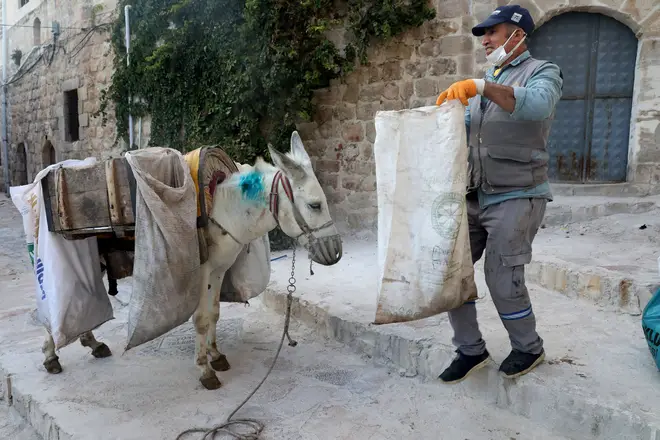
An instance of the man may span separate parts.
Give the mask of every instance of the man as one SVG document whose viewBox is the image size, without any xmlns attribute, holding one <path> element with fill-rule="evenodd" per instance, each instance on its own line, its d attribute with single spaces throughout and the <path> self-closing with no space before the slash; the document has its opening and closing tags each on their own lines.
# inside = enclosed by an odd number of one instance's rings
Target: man
<svg viewBox="0 0 660 440">
<path fill-rule="evenodd" d="M 506 377 L 513 378 L 527 373 L 544 360 L 543 339 L 537 334 L 535 318 L 524 278 L 524 265 L 531 262 L 533 240 L 544 216 L 547 202 L 552 200 L 547 173 L 548 155 L 546 145 L 556 105 L 560 98 L 563 81 L 558 65 L 532 58 L 527 48 L 526 37 L 534 31 L 533 19 L 527 10 L 517 5 L 498 7 L 487 19 L 472 29 L 473 35 L 480 36 L 491 66 L 483 79 L 469 79 L 454 83 L 437 98 L 437 106 L 446 100 L 459 99 L 465 106 L 469 148 L 469 183 L 466 196 L 473 263 L 477 262 L 485 252 L 485 279 L 494 304 L 509 335 L 512 350 L 499 369 Z M 468 302 L 448 314 L 454 332 L 453 343 L 457 348 L 457 356 L 439 378 L 446 383 L 460 382 L 472 372 L 484 366 L 489 358 L 478 324 L 475 302 Z"/>
</svg>

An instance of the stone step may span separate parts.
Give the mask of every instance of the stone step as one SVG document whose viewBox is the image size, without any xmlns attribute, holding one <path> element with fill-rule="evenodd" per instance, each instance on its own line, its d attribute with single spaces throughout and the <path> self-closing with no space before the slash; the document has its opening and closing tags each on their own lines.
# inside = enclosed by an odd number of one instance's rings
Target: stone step
<svg viewBox="0 0 660 440">
<path fill-rule="evenodd" d="M 558 195 L 553 193 L 553 201 L 547 205 L 544 223 L 547 226 L 553 226 L 579 222 L 589 221 L 595 218 L 605 217 L 618 214 L 636 214 L 647 213 L 650 211 L 657 210 L 660 206 L 660 196 L 638 197 L 618 197 L 596 196 L 574 196 Z"/>
<path fill-rule="evenodd" d="M 660 287 L 660 275 L 658 265 L 660 253 L 660 208 L 646 212 L 613 214 L 606 217 L 595 217 L 587 221 L 566 225 L 547 226 L 539 231 L 533 243 L 533 261 L 526 269 L 526 277 L 530 281 L 568 296 L 586 299 L 607 310 L 621 311 L 635 315 L 639 315 L 653 293 Z"/>
<path fill-rule="evenodd" d="M 559 434 L 578 439 L 660 439 L 660 376 L 648 350 L 638 317 L 604 311 L 586 301 L 573 299 L 537 286 L 529 285 L 540 334 L 545 339 L 546 361 L 533 372 L 516 380 L 503 379 L 497 372 L 497 366 L 510 352 L 510 343 L 485 287 L 482 272 L 476 277 L 481 295 L 486 296 L 477 303 L 480 326 L 495 365 L 480 371 L 462 383 L 452 386 L 456 391 L 480 398 L 530 419 Z M 372 243 L 346 243 L 343 260 L 335 266 L 314 268 L 315 275 L 310 277 L 305 264 L 298 263 L 296 298 L 293 311 L 294 319 L 312 326 L 322 336 L 337 340 L 370 357 L 377 363 L 384 363 L 399 370 L 404 376 L 419 376 L 433 382 L 454 356 L 452 333 L 446 314 L 414 322 L 379 326 L 372 325 L 376 306 L 376 246 Z M 288 251 L 288 257 L 272 262 L 271 286 L 263 295 L 264 303 L 281 313 L 285 311 L 287 274 L 292 260 Z"/>
<path fill-rule="evenodd" d="M 660 287 L 660 281 L 643 280 L 632 278 L 629 273 L 624 272 L 626 266 L 613 267 L 612 270 L 600 267 L 586 267 L 575 264 L 551 257 L 538 257 L 526 267 L 526 280 L 537 285 L 562 294 L 571 298 L 587 300 L 608 311 L 621 311 L 636 316 L 640 315 L 653 295 Z"/>
<path fill-rule="evenodd" d="M 605 184 L 578 184 L 556 183 L 551 183 L 551 189 L 554 196 L 578 196 L 615 197 L 641 197 L 658 194 L 658 187 L 647 184 L 627 183 Z"/>
</svg>

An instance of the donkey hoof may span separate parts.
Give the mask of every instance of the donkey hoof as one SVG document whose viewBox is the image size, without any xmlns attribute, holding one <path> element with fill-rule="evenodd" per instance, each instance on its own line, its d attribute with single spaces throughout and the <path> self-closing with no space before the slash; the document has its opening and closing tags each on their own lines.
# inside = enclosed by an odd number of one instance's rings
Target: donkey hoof
<svg viewBox="0 0 660 440">
<path fill-rule="evenodd" d="M 96 358 L 105 358 L 111 356 L 112 354 L 111 350 L 109 348 L 105 343 L 102 343 L 92 351 L 92 355 Z"/>
<path fill-rule="evenodd" d="M 53 374 L 58 374 L 62 372 L 62 368 L 58 357 L 55 357 L 45 361 L 44 362 L 43 364 L 48 373 Z"/>
<path fill-rule="evenodd" d="M 208 390 L 214 390 L 219 389 L 222 385 L 222 384 L 215 374 L 210 375 L 212 376 L 206 376 L 208 377 L 202 376 L 200 379 L 201 384 Z"/>
<path fill-rule="evenodd" d="M 230 369 L 230 365 L 227 360 L 226 356 L 223 353 L 221 356 L 216 359 L 211 361 L 210 364 L 213 369 L 217 371 L 221 371 L 222 372 L 227 371 Z"/>
</svg>

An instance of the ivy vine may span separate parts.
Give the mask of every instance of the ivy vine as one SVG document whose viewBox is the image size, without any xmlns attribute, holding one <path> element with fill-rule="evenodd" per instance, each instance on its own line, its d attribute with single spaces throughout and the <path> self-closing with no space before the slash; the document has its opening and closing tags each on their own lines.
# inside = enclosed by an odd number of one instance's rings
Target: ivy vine
<svg viewBox="0 0 660 440">
<path fill-rule="evenodd" d="M 114 109 L 119 135 L 127 139 L 129 113 L 136 117 L 150 115 L 152 119 L 151 143 L 187 151 L 201 145 L 219 144 L 236 160 L 250 163 L 259 155 L 268 157 L 266 145 L 271 142 L 278 149 L 288 149 L 288 140 L 296 122 L 309 120 L 314 111 L 312 102 L 313 90 L 328 86 L 331 80 L 345 75 L 366 59 L 367 49 L 373 42 L 386 40 L 435 17 L 435 10 L 428 6 L 427 0 L 141 0 L 120 0 L 111 41 L 115 52 L 115 68 L 110 87 L 102 93 L 100 113 L 106 123 L 110 107 Z M 326 36 L 326 31 L 339 26 L 348 30 L 348 43 L 343 52 Z M 130 3 L 131 46 L 129 67 L 126 62 L 123 7 Z"/>
</svg>

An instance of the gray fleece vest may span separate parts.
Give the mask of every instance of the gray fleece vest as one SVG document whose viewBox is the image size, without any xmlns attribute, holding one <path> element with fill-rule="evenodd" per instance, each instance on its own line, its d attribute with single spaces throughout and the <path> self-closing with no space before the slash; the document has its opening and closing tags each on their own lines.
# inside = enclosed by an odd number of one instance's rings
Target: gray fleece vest
<svg viewBox="0 0 660 440">
<path fill-rule="evenodd" d="M 554 117 L 554 110 L 549 118 L 541 121 L 521 120 L 514 120 L 507 111 L 490 100 L 484 107 L 479 96 L 470 103 L 470 114 L 471 118 L 469 142 L 469 172 L 470 180 L 468 192 L 480 187 L 486 194 L 496 194 L 532 188 L 548 180 L 547 172 L 549 157 L 546 147 L 552 121 Z M 507 67 L 508 75 L 501 85 L 524 87 L 529 79 L 538 68 L 547 63 L 530 57 L 516 66 Z"/>
</svg>

